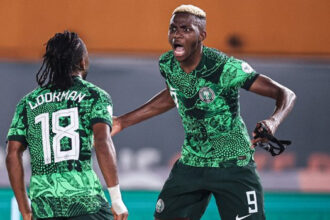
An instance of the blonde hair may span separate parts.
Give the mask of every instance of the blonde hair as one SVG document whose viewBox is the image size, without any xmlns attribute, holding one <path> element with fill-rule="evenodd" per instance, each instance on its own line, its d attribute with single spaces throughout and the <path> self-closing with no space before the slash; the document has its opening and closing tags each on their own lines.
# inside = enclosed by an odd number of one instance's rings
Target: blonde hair
<svg viewBox="0 0 330 220">
<path fill-rule="evenodd" d="M 188 13 L 196 16 L 202 18 L 206 19 L 206 13 L 201 9 L 193 5 L 180 5 L 179 7 L 175 8 L 172 14 L 173 15 L 177 13 Z"/>
</svg>

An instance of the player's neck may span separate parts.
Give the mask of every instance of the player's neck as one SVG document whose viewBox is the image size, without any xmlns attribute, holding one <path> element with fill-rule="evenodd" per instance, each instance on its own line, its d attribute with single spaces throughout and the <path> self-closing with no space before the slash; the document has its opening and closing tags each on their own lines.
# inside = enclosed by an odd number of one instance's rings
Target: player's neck
<svg viewBox="0 0 330 220">
<path fill-rule="evenodd" d="M 196 69 L 196 68 L 199 64 L 202 58 L 203 45 L 201 44 L 196 51 L 192 54 L 185 60 L 181 62 L 180 61 L 180 65 L 184 72 L 188 74 L 192 72 L 192 71 Z"/>
<path fill-rule="evenodd" d="M 79 77 L 83 79 L 83 71 L 77 71 L 73 73 L 72 74 L 73 78 L 74 76 Z"/>
</svg>

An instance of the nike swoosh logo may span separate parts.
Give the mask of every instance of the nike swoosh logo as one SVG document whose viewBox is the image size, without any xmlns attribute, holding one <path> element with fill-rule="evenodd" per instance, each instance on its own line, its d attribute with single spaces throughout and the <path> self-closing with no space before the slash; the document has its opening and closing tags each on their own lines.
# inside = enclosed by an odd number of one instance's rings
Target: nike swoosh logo
<svg viewBox="0 0 330 220">
<path fill-rule="evenodd" d="M 246 218 L 250 216 L 252 214 L 248 214 L 248 215 L 240 217 L 237 215 L 235 220 L 241 220 Z"/>
</svg>

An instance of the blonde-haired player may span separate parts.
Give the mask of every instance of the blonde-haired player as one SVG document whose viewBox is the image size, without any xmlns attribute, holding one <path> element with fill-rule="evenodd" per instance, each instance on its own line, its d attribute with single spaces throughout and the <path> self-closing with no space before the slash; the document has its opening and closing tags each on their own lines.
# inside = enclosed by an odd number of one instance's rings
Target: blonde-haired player
<svg viewBox="0 0 330 220">
<path fill-rule="evenodd" d="M 113 135 L 125 128 L 164 112 L 176 106 L 181 117 L 183 126 L 186 134 L 180 158 L 173 167 L 169 177 L 165 183 L 156 204 L 155 218 L 163 220 L 199 220 L 204 212 L 212 195 L 215 197 L 222 220 L 254 220 L 265 219 L 263 204 L 263 191 L 255 167 L 253 159 L 254 149 L 251 145 L 250 139 L 239 111 L 239 89 L 243 88 L 263 96 L 267 96 L 276 100 L 276 105 L 274 113 L 262 123 L 268 128 L 269 133 L 274 134 L 277 128 L 293 107 L 295 95 L 292 91 L 267 77 L 256 73 L 246 62 L 230 57 L 215 49 L 209 48 L 203 45 L 206 35 L 206 13 L 197 7 L 190 5 L 182 5 L 175 9 L 171 17 L 168 34 L 168 40 L 173 49 L 162 55 L 159 61 L 160 71 L 166 82 L 166 88 L 144 105 L 133 111 L 119 117 L 114 121 Z M 265 140 L 256 139 L 251 142 L 254 143 Z"/>
<path fill-rule="evenodd" d="M 202 18 L 206 18 L 206 13 L 201 9 L 193 5 L 182 5 L 180 6 L 175 9 L 174 10 L 172 14 L 173 15 L 179 13 L 188 13 L 196 16 Z"/>
</svg>

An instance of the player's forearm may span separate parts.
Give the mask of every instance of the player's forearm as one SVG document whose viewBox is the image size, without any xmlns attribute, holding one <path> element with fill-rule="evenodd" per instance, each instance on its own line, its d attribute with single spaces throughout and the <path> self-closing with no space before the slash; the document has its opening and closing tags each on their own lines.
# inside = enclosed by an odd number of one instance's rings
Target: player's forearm
<svg viewBox="0 0 330 220">
<path fill-rule="evenodd" d="M 107 187 L 112 187 L 119 184 L 118 178 L 116 160 L 116 153 L 114 147 L 110 138 L 106 138 L 108 139 L 96 139 L 94 140 L 95 150 L 98 162 L 100 168 L 104 178 L 107 185 Z"/>
<path fill-rule="evenodd" d="M 175 105 L 172 99 L 168 90 L 166 89 L 165 89 L 152 98 L 146 103 L 140 107 L 133 111 L 123 115 L 119 117 L 120 122 L 121 121 L 123 128 L 125 128 L 138 123 L 165 112 L 173 108 Z"/>
<path fill-rule="evenodd" d="M 93 125 L 94 145 L 98 162 L 100 168 L 108 188 L 111 200 L 113 210 L 115 215 L 122 215 L 127 216 L 127 209 L 125 205 L 122 200 L 119 184 L 117 172 L 116 158 L 116 154 L 115 149 L 113 145 L 110 133 L 110 130 L 107 124 L 103 123 L 97 123 Z"/>
<path fill-rule="evenodd" d="M 269 97 L 276 100 L 276 106 L 274 111 L 270 118 L 264 121 L 270 132 L 274 134 L 278 127 L 292 109 L 294 105 L 296 97 L 294 93 L 289 89 L 282 85 L 267 77 L 263 75 L 259 75 L 259 76 L 252 85 L 249 90 L 260 95 L 264 96 Z"/>
<path fill-rule="evenodd" d="M 6 158 L 6 164 L 10 182 L 11 185 L 18 203 L 19 209 L 22 214 L 23 215 L 27 214 L 32 213 L 30 205 L 29 205 L 27 193 L 25 188 L 24 179 L 24 171 L 22 163 L 22 153 L 17 154 L 11 153 L 9 153 Z"/>
<path fill-rule="evenodd" d="M 270 118 L 269 120 L 274 121 L 275 131 L 277 128 L 287 116 L 291 111 L 294 105 L 296 98 L 296 96 L 294 92 L 293 92 L 289 89 L 285 87 L 281 87 L 278 92 L 275 98 L 276 100 L 276 106 L 274 112 Z"/>
<path fill-rule="evenodd" d="M 115 149 L 112 142 L 111 138 L 102 138 L 98 139 L 96 137 L 95 142 L 95 148 L 98 161 L 101 170 L 105 180 L 109 193 L 113 211 L 114 209 L 114 214 L 119 215 L 127 215 L 128 212 L 126 207 L 122 200 L 122 198 L 118 179 L 116 161 L 116 156 Z M 110 137 L 110 133 L 109 136 Z"/>
</svg>

